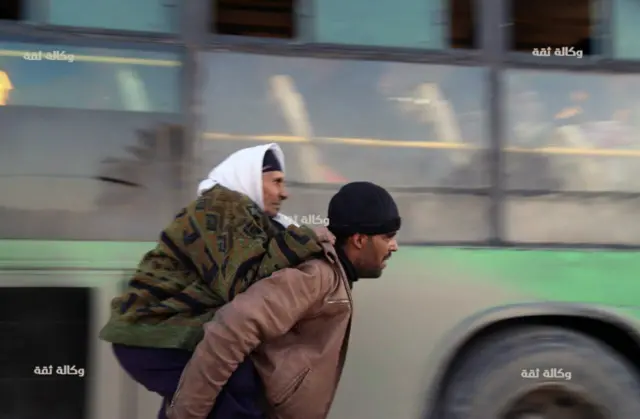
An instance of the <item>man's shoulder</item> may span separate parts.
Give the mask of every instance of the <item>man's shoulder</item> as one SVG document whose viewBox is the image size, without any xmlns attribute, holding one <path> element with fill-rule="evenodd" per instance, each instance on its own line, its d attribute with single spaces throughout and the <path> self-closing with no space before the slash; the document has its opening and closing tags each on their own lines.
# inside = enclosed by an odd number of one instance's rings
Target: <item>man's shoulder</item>
<svg viewBox="0 0 640 419">
<path fill-rule="evenodd" d="M 339 265 L 338 261 L 325 256 L 327 258 L 310 260 L 298 266 L 298 269 L 306 273 L 308 278 L 312 278 L 313 287 L 316 291 L 316 295 L 324 302 L 347 302 L 349 299 L 348 281 Z"/>
<path fill-rule="evenodd" d="M 327 279 L 337 279 L 337 272 L 331 261 L 325 258 L 316 258 L 304 262 L 296 267 L 305 273 Z"/>
<path fill-rule="evenodd" d="M 328 260 L 318 259 L 313 259 L 302 263 L 293 267 L 284 268 L 277 271 L 271 275 L 272 281 L 267 282 L 296 284 L 298 286 L 308 286 L 310 283 L 327 285 L 336 281 L 339 277 L 336 271 Z M 264 282 L 264 280 L 258 282 Z"/>
</svg>

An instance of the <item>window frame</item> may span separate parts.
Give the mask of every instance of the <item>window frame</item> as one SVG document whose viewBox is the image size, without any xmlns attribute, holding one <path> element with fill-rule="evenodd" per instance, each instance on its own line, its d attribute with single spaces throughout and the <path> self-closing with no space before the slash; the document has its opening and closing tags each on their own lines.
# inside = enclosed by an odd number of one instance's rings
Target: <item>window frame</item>
<svg viewBox="0 0 640 419">
<path fill-rule="evenodd" d="M 198 27 L 204 28 L 202 40 L 205 45 L 210 48 L 230 48 L 242 50 L 253 47 L 258 50 L 262 48 L 277 48 L 283 53 L 292 53 L 296 50 L 312 54 L 315 58 L 316 54 L 325 54 L 328 50 L 335 53 L 354 54 L 353 59 L 361 59 L 354 56 L 361 54 L 372 57 L 380 56 L 380 60 L 388 61 L 419 62 L 422 55 L 447 62 L 451 59 L 479 58 L 481 54 L 482 44 L 476 49 L 471 50 L 459 49 L 423 49 L 350 45 L 313 42 L 310 35 L 313 31 L 314 25 L 313 18 L 305 19 L 306 27 L 298 28 L 299 34 L 295 39 L 282 39 L 260 38 L 218 34 L 208 31 L 209 22 L 215 15 L 209 3 L 202 0 L 198 0 L 189 5 L 199 10 L 195 15 L 199 17 Z M 298 0 L 296 9 L 307 15 L 313 8 L 314 2 L 322 0 Z M 477 39 L 482 40 L 482 23 L 479 18 L 475 23 L 475 34 Z M 481 10 L 482 2 L 476 0 L 472 0 L 476 10 Z"/>
<path fill-rule="evenodd" d="M 51 36 L 68 35 L 72 37 L 80 35 L 91 35 L 97 37 L 115 37 L 133 39 L 139 39 L 152 42 L 154 41 L 167 41 L 180 39 L 184 28 L 188 27 L 185 17 L 185 7 L 181 6 L 179 11 L 180 15 L 178 18 L 178 31 L 175 33 L 170 33 L 101 28 L 78 26 L 58 25 L 46 23 L 34 23 L 27 21 L 0 20 L 0 34 L 5 35 L 10 35 L 14 34 L 18 35 L 31 36 L 38 34 L 46 36 Z"/>
<path fill-rule="evenodd" d="M 504 0 L 502 5 L 504 20 L 503 27 L 509 29 L 505 31 L 505 49 L 504 53 L 508 59 L 518 62 L 532 63 L 541 62 L 551 62 L 554 64 L 563 64 L 573 67 L 577 67 L 601 60 L 603 58 L 607 58 L 611 56 L 612 46 L 610 34 L 612 5 L 614 0 L 587 0 L 590 2 L 596 2 L 596 8 L 602 17 L 597 26 L 598 28 L 597 32 L 602 37 L 601 41 L 607 41 L 602 43 L 603 54 L 592 55 L 581 59 L 552 57 L 541 59 L 523 52 L 517 51 L 511 51 L 508 49 L 512 42 L 512 35 L 513 31 L 509 30 L 514 26 L 511 20 L 511 1 L 518 1 L 516 0 Z"/>
<path fill-rule="evenodd" d="M 474 50 L 454 49 L 422 49 L 356 46 L 337 44 L 325 44 L 304 41 L 308 36 L 303 35 L 295 40 L 259 38 L 217 34 L 208 31 L 208 23 L 213 13 L 208 1 L 197 0 L 189 3 L 191 16 L 195 16 L 197 21 L 191 20 L 191 25 L 201 27 L 199 42 L 205 50 L 230 50 L 240 52 L 256 52 L 324 58 L 344 58 L 423 63 L 468 64 L 486 65 L 488 56 L 499 57 L 501 62 L 511 65 L 538 68 L 548 67 L 552 68 L 622 72 L 633 72 L 640 71 L 640 59 L 636 60 L 616 59 L 612 57 L 613 45 L 611 34 L 613 0 L 595 0 L 602 17 L 598 25 L 598 31 L 604 53 L 577 60 L 570 58 L 553 57 L 542 59 L 520 52 L 509 51 L 511 37 L 510 0 L 490 0 L 484 1 L 474 0 L 474 7 L 478 12 L 475 27 L 480 48 Z M 317 0 L 301 0 L 300 10 L 308 10 Z M 503 40 L 499 44 L 494 41 L 499 38 Z"/>
<path fill-rule="evenodd" d="M 173 40 L 150 38 L 143 36 L 126 37 L 107 34 L 87 36 L 78 32 L 57 31 L 57 28 L 21 28 L 16 31 L 12 29 L 16 24 L 9 23 L 8 29 L 4 22 L 0 22 L 0 35 L 8 31 L 7 36 L 3 36 L 3 40 L 8 43 L 13 42 L 29 43 L 45 45 L 54 44 L 60 44 L 82 48 L 96 48 L 128 50 L 134 51 L 139 50 L 154 52 L 174 53 L 182 63 L 179 73 L 179 84 L 180 90 L 178 119 L 182 121 L 184 127 L 185 153 L 185 160 L 190 159 L 189 164 L 182 164 L 180 168 L 189 187 L 177 193 L 180 202 L 187 202 L 193 198 L 191 191 L 195 189 L 199 175 L 191 163 L 197 158 L 197 137 L 195 117 L 194 113 L 187 110 L 194 108 L 197 96 L 197 68 L 194 49 L 187 47 L 185 43 L 177 42 Z"/>
<path fill-rule="evenodd" d="M 292 40 L 268 39 L 216 34 L 209 32 L 209 23 L 212 13 L 211 0 L 193 0 L 183 3 L 180 12 L 180 33 L 166 34 L 150 32 L 63 26 L 10 21 L 0 21 L 0 34 L 10 41 L 12 37 L 25 38 L 37 38 L 37 42 L 56 42 L 66 43 L 73 41 L 73 45 L 95 46 L 102 41 L 172 45 L 195 51 L 213 51 L 222 50 L 242 52 L 323 58 L 335 58 L 458 65 L 494 65 L 496 60 L 510 67 L 521 68 L 544 68 L 629 73 L 640 72 L 640 60 L 612 59 L 611 14 L 614 0 L 596 0 L 603 16 L 601 22 L 604 54 L 578 60 L 553 57 L 542 59 L 525 54 L 508 50 L 510 37 L 509 0 L 474 0 L 474 8 L 479 12 L 475 26 L 480 48 L 475 50 L 453 49 L 440 50 L 380 47 L 368 47 L 304 42 L 304 39 Z M 300 9 L 305 10 L 312 7 L 314 0 L 301 0 Z"/>
</svg>

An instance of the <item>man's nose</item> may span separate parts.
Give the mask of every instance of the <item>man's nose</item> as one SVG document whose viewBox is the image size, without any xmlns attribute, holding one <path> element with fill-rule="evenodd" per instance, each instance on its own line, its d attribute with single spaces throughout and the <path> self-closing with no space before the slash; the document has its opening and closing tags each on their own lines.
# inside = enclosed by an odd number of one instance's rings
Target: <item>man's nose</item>
<svg viewBox="0 0 640 419">
<path fill-rule="evenodd" d="M 285 200 L 288 199 L 288 192 L 286 188 L 286 187 L 283 186 L 281 192 L 280 191 L 280 196 L 281 200 Z"/>
<path fill-rule="evenodd" d="M 395 238 L 390 241 L 390 251 L 393 252 L 397 251 L 398 250 L 398 246 L 397 239 Z"/>
</svg>

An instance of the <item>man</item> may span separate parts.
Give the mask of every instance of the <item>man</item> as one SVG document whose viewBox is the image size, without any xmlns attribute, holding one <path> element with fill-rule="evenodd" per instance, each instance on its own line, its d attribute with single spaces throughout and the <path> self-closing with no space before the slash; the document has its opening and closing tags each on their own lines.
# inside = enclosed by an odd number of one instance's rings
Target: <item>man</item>
<svg viewBox="0 0 640 419">
<path fill-rule="evenodd" d="M 333 400 L 344 363 L 352 313 L 351 285 L 359 278 L 375 278 L 381 276 L 387 260 L 398 248 L 395 237 L 401 223 L 396 204 L 386 190 L 372 183 L 358 182 L 345 185 L 329 202 L 329 230 L 336 235 L 336 247 L 324 244 L 326 258 L 308 261 L 295 268 L 283 269 L 260 281 L 219 310 L 213 320 L 205 325 L 205 334 L 184 372 L 168 412 L 170 419 L 205 419 L 228 379 L 247 356 L 252 360 L 264 383 L 264 408 L 269 419 L 326 419 Z"/>
<path fill-rule="evenodd" d="M 124 294 L 113 300 L 111 318 L 100 334 L 101 339 L 112 343 L 116 356 L 125 370 L 138 382 L 167 401 L 171 399 L 183 369 L 203 335 L 203 325 L 213 318 L 215 311 L 258 280 L 276 271 L 322 255 L 321 240 L 331 240 L 327 232 L 319 237 L 310 228 L 293 225 L 289 219 L 279 213 L 281 204 L 287 197 L 284 181 L 284 155 L 276 143 L 241 150 L 233 154 L 214 169 L 198 189 L 199 198 L 183 209 L 162 233 L 156 248 L 145 255 Z M 260 394 L 260 382 L 249 360 L 235 372 L 210 418 L 262 418 L 262 413 L 255 406 L 255 394 Z M 160 419 L 165 416 L 161 408 Z"/>
</svg>

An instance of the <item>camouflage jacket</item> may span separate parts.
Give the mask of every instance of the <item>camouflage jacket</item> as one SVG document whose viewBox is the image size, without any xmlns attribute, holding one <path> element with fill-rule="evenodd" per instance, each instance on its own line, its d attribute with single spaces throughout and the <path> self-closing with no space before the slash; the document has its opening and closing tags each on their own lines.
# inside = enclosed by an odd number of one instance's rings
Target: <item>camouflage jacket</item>
<svg viewBox="0 0 640 419">
<path fill-rule="evenodd" d="M 307 227 L 291 227 L 279 230 L 270 219 L 250 198 L 217 185 L 179 212 L 171 224 L 162 232 L 156 247 L 144 256 L 124 293 L 112 301 L 110 319 L 99 335 L 101 339 L 113 343 L 145 347 L 194 349 L 203 336 L 203 325 L 214 317 L 216 310 L 245 290 L 256 281 L 284 268 L 297 265 L 306 260 L 322 256 L 322 249 L 314 232 Z"/>
</svg>

